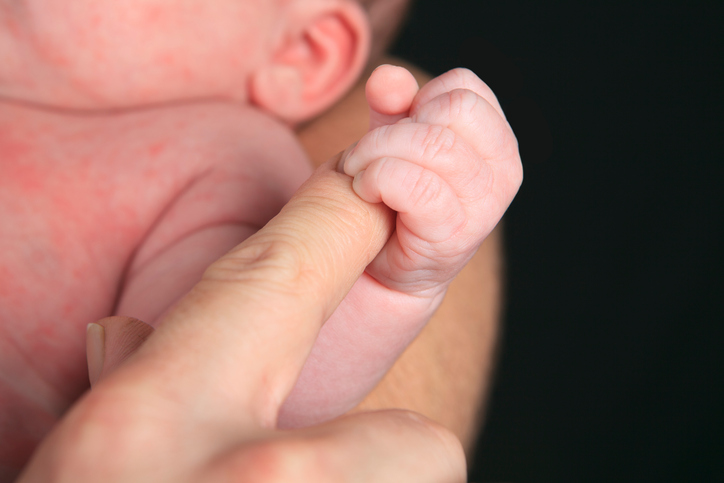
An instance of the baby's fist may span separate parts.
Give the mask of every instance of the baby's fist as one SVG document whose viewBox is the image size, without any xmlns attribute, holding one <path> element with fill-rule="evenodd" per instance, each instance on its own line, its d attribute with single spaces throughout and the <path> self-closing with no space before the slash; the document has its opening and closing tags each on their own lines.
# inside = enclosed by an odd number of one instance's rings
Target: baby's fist
<svg viewBox="0 0 724 483">
<path fill-rule="evenodd" d="M 407 293 L 433 295 L 446 288 L 448 283 L 462 268 L 499 221 L 515 195 L 522 181 L 522 168 L 516 139 L 493 93 L 477 76 L 467 69 L 455 69 L 431 81 L 415 95 L 408 80 L 400 77 L 398 92 L 385 97 L 397 100 L 397 106 L 386 110 L 380 94 L 380 75 L 371 77 L 367 90 L 372 110 L 372 129 L 343 160 L 344 171 L 354 178 L 353 186 L 358 195 L 370 203 L 383 202 L 398 213 L 395 233 L 366 271 L 387 287 Z M 402 109 L 400 99 L 410 99 L 408 110 Z M 376 126 L 380 119 L 388 119 L 391 124 Z"/>
</svg>

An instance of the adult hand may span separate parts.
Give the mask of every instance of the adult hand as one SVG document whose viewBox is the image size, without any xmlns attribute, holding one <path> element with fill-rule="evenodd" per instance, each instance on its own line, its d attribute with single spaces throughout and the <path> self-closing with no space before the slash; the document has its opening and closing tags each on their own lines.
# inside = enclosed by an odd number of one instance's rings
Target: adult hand
<svg viewBox="0 0 724 483">
<path fill-rule="evenodd" d="M 37 451 L 19 481 L 189 482 L 194 481 L 389 481 L 442 482 L 465 481 L 464 455 L 456 438 L 444 428 L 411 412 L 391 411 L 358 414 L 299 431 L 275 431 L 277 413 L 298 375 L 322 325 L 390 235 L 392 216 L 383 206 L 364 203 L 352 192 L 350 178 L 335 171 L 336 158 L 319 169 L 276 218 L 256 234 L 210 267 L 193 290 L 167 313 L 160 328 L 113 372 L 111 367 L 126 356 L 109 347 L 103 370 L 93 376 L 99 381 L 68 413 Z M 133 334 L 141 341 L 151 333 L 140 324 L 128 319 L 107 320 L 106 342 L 113 340 L 114 328 L 127 324 L 119 333 Z"/>
</svg>

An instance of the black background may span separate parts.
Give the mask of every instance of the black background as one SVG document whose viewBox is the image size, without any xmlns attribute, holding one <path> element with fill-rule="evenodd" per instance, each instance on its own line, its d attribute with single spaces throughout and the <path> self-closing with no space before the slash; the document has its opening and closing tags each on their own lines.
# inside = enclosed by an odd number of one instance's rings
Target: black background
<svg viewBox="0 0 724 483">
<path fill-rule="evenodd" d="M 724 55 L 722 2 L 583 1 L 569 2 L 454 0 L 419 0 L 394 52 L 436 75 L 456 66 L 470 67 L 495 90 L 518 138 L 526 179 L 505 220 L 507 260 L 507 300 L 500 359 L 489 412 L 469 479 L 477 481 L 724 481 L 723 273 L 720 252 L 724 249 L 722 92 Z"/>
</svg>

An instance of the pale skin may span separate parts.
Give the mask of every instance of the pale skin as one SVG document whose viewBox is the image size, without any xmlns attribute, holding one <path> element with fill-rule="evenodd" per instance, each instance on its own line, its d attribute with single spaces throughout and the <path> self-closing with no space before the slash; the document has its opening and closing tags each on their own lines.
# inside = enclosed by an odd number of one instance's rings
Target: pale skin
<svg viewBox="0 0 724 483">
<path fill-rule="evenodd" d="M 78 324 L 67 325 L 50 340 L 43 332 L 58 328 L 46 324 L 59 312 L 67 320 L 82 321 L 115 305 L 118 313 L 130 313 L 150 322 L 157 319 L 196 282 L 207 265 L 252 233 L 279 209 L 309 174 L 302 151 L 281 124 L 238 105 L 228 107 L 220 103 L 192 104 L 133 112 L 82 115 L 10 102 L 4 107 L 6 160 L 7 180 L 17 181 L 5 191 L 7 210 L 21 221 L 7 222 L 24 240 L 33 239 L 37 245 L 68 251 L 60 258 L 45 254 L 60 273 L 74 273 L 75 280 L 45 291 L 41 307 L 17 289 L 37 288 L 49 280 L 46 272 L 10 288 L 15 301 L 4 308 L 3 320 L 19 319 L 27 309 L 34 315 L 20 330 L 7 331 L 5 361 L 16 371 L 12 357 L 29 351 L 46 355 L 35 362 L 29 381 L 21 370 L 3 381 L 18 409 L 29 393 L 34 401 L 49 395 L 29 419 L 61 413 L 78 392 Z M 416 197 L 414 190 L 401 194 L 375 181 L 357 176 L 353 191 L 369 202 L 383 201 L 400 211 L 394 235 L 326 324 L 314 350 L 300 380 L 286 408 L 281 407 L 282 397 L 266 409 L 275 424 L 281 419 L 287 425 L 307 425 L 345 412 L 373 387 L 398 354 L 431 316 L 455 273 L 460 270 L 499 219 L 519 183 L 519 160 L 510 148 L 515 138 L 499 143 L 506 122 L 488 88 L 468 74 L 455 73 L 431 83 L 420 92 L 402 77 L 398 101 L 387 100 L 384 77 L 373 83 L 368 99 L 373 107 L 373 129 L 342 166 L 348 175 L 356 175 L 364 168 L 370 174 L 380 167 L 380 159 L 392 156 L 407 173 L 429 172 L 441 179 L 443 206 L 427 207 L 427 214 L 444 213 L 431 227 L 419 203 L 403 204 Z M 433 162 L 427 151 L 403 152 L 395 147 L 424 144 L 425 139 L 452 153 L 449 158 L 465 167 L 466 180 L 483 178 L 485 169 L 506 165 L 495 177 L 501 183 L 486 191 L 474 186 L 466 192 L 455 172 Z M 13 274 L 23 264 L 24 245 L 6 239 L 8 257 L 3 268 Z M 58 96 L 73 110 L 106 95 L 98 90 L 86 99 L 61 91 Z M 68 227 L 84 230 L 94 239 L 92 251 L 77 245 L 68 235 Z M 365 346 L 350 328 L 361 325 L 372 328 L 375 342 Z M 480 119 L 495 136 L 481 145 L 472 125 Z M 413 126 L 435 134 L 441 127 L 455 133 L 454 140 L 422 135 Z M 47 203 L 27 206 L 28 192 L 36 189 L 46 195 Z M 466 118 L 450 117 L 452 111 L 470 113 L 479 104 L 491 111 Z M 154 184 L 128 198 L 118 195 L 155 177 Z M 109 220 L 102 218 L 110 209 L 104 203 L 122 207 L 125 215 Z M 261 170 L 250 170 L 233 162 L 239 158 L 254 159 Z M 169 177 L 163 163 L 178 163 L 185 168 Z M 325 341 L 349 357 L 345 370 L 344 358 L 323 349 Z M 162 159 L 156 164 L 128 162 L 153 154 Z M 291 119 L 300 114 L 291 101 L 281 115 Z M 309 408 L 319 408 L 318 395 L 333 403 L 312 415 Z M 34 222 L 29 215 L 44 210 L 54 215 Z M 258 192 L 269 178 L 275 179 L 272 192 Z M 344 246 L 337 236 L 326 238 L 331 247 Z M 110 99 L 123 99 L 123 93 L 109 87 Z M 67 305 L 81 294 L 92 302 Z M 49 152 L 57 153 L 53 171 L 47 163 Z M 77 146 L 66 141 L 73 138 L 94 140 Z M 434 239 L 449 221 L 448 237 Z M 425 254 L 410 266 L 408 253 Z M 480 176 L 469 176 L 471 166 L 482 167 Z M 28 144 L 33 132 L 42 132 L 44 136 Z M 34 101 L 31 95 L 17 95 L 19 101 Z M 74 208 L 83 217 L 66 218 Z M 250 208 L 249 199 L 267 200 Z M 481 215 L 487 224 L 468 222 Z M 363 368 L 350 379 L 346 371 Z M 174 320 L 174 308 L 162 320 Z M 215 127 L 204 131 L 204 123 L 212 121 Z M 273 157 L 262 147 L 274 145 Z M 372 305 L 372 310 L 360 310 L 361 303 Z M 340 397 L 339 380 L 347 384 Z M 174 143 L 165 134 L 172 127 Z M 269 93 L 256 92 L 263 102 Z M 94 284 L 83 287 L 82 282 L 90 278 Z M 63 265 L 71 259 L 75 262 L 70 269 Z M 451 263 L 438 264 L 441 255 Z M 112 155 L 98 156 L 110 148 Z M 120 294 L 114 291 L 122 279 Z M 92 164 L 101 157 L 105 164 Z"/>
<path fill-rule="evenodd" d="M 444 300 L 427 325 L 401 356 L 383 379 L 358 407 L 355 411 L 394 408 L 404 408 L 423 414 L 448 428 L 459 438 L 467 452 L 471 451 L 485 411 L 485 401 L 491 378 L 501 315 L 503 259 L 502 246 L 502 233 L 499 226 L 487 238 L 473 258 L 452 282 Z M 298 132 L 299 138 L 313 163 L 318 166 L 362 137 L 368 130 L 368 108 L 365 96 L 366 75 L 349 94 L 322 117 L 306 125 Z M 414 74 L 421 86 L 427 83 L 431 77 L 398 59 L 386 58 L 384 62 L 404 66 Z"/>
</svg>

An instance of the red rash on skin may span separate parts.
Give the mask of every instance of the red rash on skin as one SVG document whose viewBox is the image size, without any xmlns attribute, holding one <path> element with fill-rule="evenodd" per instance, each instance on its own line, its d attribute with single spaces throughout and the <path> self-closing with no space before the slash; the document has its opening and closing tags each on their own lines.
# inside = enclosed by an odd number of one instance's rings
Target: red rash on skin
<svg viewBox="0 0 724 483">
<path fill-rule="evenodd" d="M 13 24 L 12 30 L 0 28 L 0 59 L 7 50 L 11 63 L 0 63 L 0 97 L 29 100 L 39 104 L 70 109 L 105 109 L 134 107 L 193 99 L 223 98 L 246 102 L 248 81 L 253 69 L 265 56 L 270 45 L 267 38 L 279 14 L 277 2 L 264 0 L 249 1 L 219 0 L 212 2 L 170 2 L 166 0 L 72 0 L 0 0 L 0 27 L 6 22 Z"/>
<path fill-rule="evenodd" d="M 0 95 L 0 408 L 0 481 L 6 468 L 19 468 L 56 421 L 88 386 L 85 353 L 85 325 L 116 312 L 141 251 L 151 259 L 177 240 L 210 222 L 230 225 L 243 235 L 268 221 L 310 173 L 303 151 L 287 127 L 246 106 L 247 86 L 255 64 L 263 60 L 266 37 L 278 17 L 274 1 L 171 2 L 163 0 L 0 0 L 0 60 Z M 234 103 L 196 102 L 200 99 L 226 99 Z M 187 193 L 187 197 L 172 217 L 173 207 Z M 199 180 L 201 188 L 188 194 Z"/>
<path fill-rule="evenodd" d="M 166 143 L 162 142 L 158 142 L 153 144 L 148 147 L 148 152 L 149 156 L 153 157 L 157 157 L 158 156 L 164 152 L 166 148 Z"/>
<path fill-rule="evenodd" d="M 0 317 L 0 476 L 6 467 L 19 467 L 65 409 L 88 387 L 85 354 L 85 326 L 114 312 L 126 274 L 139 250 L 158 237 L 154 230 L 185 190 L 213 171 L 220 181 L 192 194 L 194 209 L 224 217 L 223 222 L 256 224 L 256 216 L 272 217 L 279 195 L 286 201 L 310 170 L 291 134 L 279 123 L 245 108 L 217 103 L 192 104 L 109 115 L 67 115 L 0 102 Z M 166 233 L 150 254 L 184 235 L 184 229 L 173 226 L 186 223 L 191 210 L 183 209 L 173 221 L 164 225 Z M 269 158 L 264 142 L 267 137 L 284 152 L 279 157 Z M 269 202 L 265 181 L 275 175 L 274 203 Z M 266 200 L 263 204 L 246 202 L 246 197 Z"/>
<path fill-rule="evenodd" d="M 3 161 L 0 167 L 4 167 L 15 164 L 28 157 L 29 154 L 32 149 L 32 145 L 30 143 L 21 141 L 12 136 L 11 135 L 0 130 L 0 151 L 3 155 Z"/>
<path fill-rule="evenodd" d="M 3 27 L 12 37 L 17 39 L 20 36 L 18 23 L 12 18 L 8 16 L 3 18 Z"/>
</svg>

